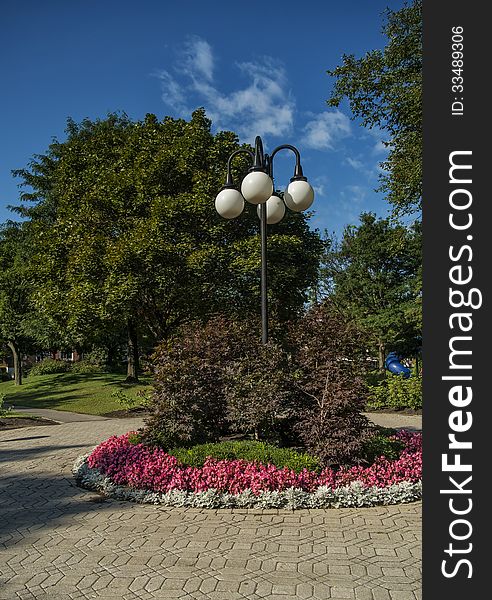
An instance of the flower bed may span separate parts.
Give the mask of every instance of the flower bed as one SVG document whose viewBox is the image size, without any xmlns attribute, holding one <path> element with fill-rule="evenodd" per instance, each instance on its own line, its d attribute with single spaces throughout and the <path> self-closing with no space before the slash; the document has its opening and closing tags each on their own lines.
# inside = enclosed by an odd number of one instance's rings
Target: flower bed
<svg viewBox="0 0 492 600">
<path fill-rule="evenodd" d="M 175 457 L 160 449 L 130 443 L 128 434 L 110 438 L 98 446 L 89 455 L 79 458 L 74 467 L 74 474 L 79 484 L 90 489 L 101 491 L 112 497 L 176 506 L 188 506 L 218 508 L 222 507 L 299 508 L 353 506 L 370 506 L 378 504 L 392 504 L 412 501 L 421 497 L 421 434 L 400 432 L 395 435 L 405 446 L 398 459 L 391 461 L 381 456 L 370 466 L 343 467 L 337 470 L 326 468 L 319 472 L 304 469 L 297 473 L 290 469 L 241 460 L 221 460 L 209 458 L 201 468 L 182 465 Z"/>
</svg>

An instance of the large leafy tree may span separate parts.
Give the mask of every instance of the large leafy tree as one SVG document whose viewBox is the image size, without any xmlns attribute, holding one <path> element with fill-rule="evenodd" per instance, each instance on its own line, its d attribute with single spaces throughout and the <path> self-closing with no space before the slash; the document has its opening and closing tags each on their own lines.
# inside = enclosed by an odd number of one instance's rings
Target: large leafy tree
<svg viewBox="0 0 492 600">
<path fill-rule="evenodd" d="M 362 213 L 359 225 L 346 227 L 341 242 L 331 239 L 331 246 L 324 256 L 321 269 L 323 282 L 331 304 L 356 323 L 367 333 L 368 344 L 378 355 L 380 369 L 384 369 L 384 359 L 387 351 L 391 350 L 410 355 L 418 349 L 421 332 L 421 227 L 419 221 L 409 228 L 392 224 L 389 219 L 377 219 L 373 213 Z"/>
<path fill-rule="evenodd" d="M 201 109 L 194 112 L 190 121 L 166 117 L 160 122 L 153 114 L 136 123 L 124 115 L 110 115 L 104 120 L 75 123 L 69 119 L 66 142 L 52 142 L 46 154 L 35 157 L 28 168 L 16 172 L 29 189 L 21 199 L 34 202 L 17 209 L 29 219 L 35 252 L 31 262 L 36 283 L 34 301 L 39 310 L 48 315 L 69 338 L 79 344 L 86 344 L 125 330 L 128 337 L 128 376 L 135 379 L 138 367 L 138 342 L 145 338 L 149 344 L 167 337 L 184 321 L 199 318 L 205 319 L 214 312 L 237 313 L 256 312 L 259 301 L 258 283 L 260 260 L 257 216 L 253 206 L 248 206 L 245 214 L 231 223 L 221 219 L 215 212 L 213 199 L 223 183 L 226 159 L 240 145 L 232 132 L 211 133 L 211 124 Z M 306 289 L 314 283 L 322 245 L 318 234 L 310 231 L 303 215 L 292 213 L 270 233 L 271 303 L 274 315 L 281 319 L 289 318 L 302 309 Z M 234 163 L 237 178 L 248 168 L 243 160 Z"/>
<path fill-rule="evenodd" d="M 381 190 L 386 194 L 397 215 L 418 211 L 421 207 L 422 187 L 422 0 L 416 0 L 397 11 L 387 10 L 383 33 L 388 40 L 384 49 L 367 52 L 361 59 L 351 55 L 344 55 L 342 64 L 328 73 L 336 78 L 334 88 L 328 102 L 332 106 L 338 106 L 344 98 L 348 99 L 353 116 L 361 119 L 363 125 L 370 128 L 379 127 L 389 136 L 385 144 L 389 150 L 388 158 L 383 164 L 385 171 L 381 176 Z"/>
<path fill-rule="evenodd" d="M 13 357 L 14 375 L 15 385 L 22 385 L 22 355 L 34 347 L 37 338 L 38 328 L 34 326 L 34 321 L 40 323 L 39 330 L 44 330 L 44 336 L 48 335 L 49 328 L 45 322 L 41 327 L 41 318 L 35 315 L 35 311 L 30 300 L 32 285 L 27 266 L 30 252 L 30 246 L 27 240 L 25 226 L 17 223 L 9 222 L 0 226 L 0 344 L 8 347 Z"/>
</svg>

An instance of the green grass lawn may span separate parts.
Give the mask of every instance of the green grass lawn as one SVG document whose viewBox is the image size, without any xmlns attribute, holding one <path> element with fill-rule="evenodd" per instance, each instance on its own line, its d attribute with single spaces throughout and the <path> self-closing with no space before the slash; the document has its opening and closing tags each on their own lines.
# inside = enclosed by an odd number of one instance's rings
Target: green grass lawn
<svg viewBox="0 0 492 600">
<path fill-rule="evenodd" d="M 42 420 L 42 418 L 28 413 L 22 412 L 17 412 L 13 410 L 0 410 L 0 420 L 2 420 L 12 418 L 26 418 L 38 420 Z"/>
<path fill-rule="evenodd" d="M 94 374 L 76 374 L 68 372 L 56 374 L 26 377 L 21 386 L 15 386 L 13 381 L 4 382 L 0 383 L 0 395 L 5 394 L 5 405 L 20 406 L 34 408 L 44 408 L 88 414 L 99 415 L 124 408 L 112 395 L 116 391 L 121 390 L 125 395 L 138 398 L 137 391 L 150 388 L 150 378 L 143 376 L 138 384 L 125 384 L 125 376 L 121 374 L 104 373 Z"/>
</svg>

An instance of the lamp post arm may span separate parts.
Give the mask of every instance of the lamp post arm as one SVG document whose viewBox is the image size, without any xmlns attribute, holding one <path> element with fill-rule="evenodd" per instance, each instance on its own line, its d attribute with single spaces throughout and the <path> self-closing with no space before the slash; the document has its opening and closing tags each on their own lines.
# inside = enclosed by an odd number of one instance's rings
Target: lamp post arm
<svg viewBox="0 0 492 600">
<path fill-rule="evenodd" d="M 291 150 L 295 154 L 296 160 L 296 164 L 294 174 L 294 178 L 298 180 L 307 180 L 304 176 L 300 160 L 300 155 L 299 150 L 295 147 L 289 144 L 285 144 L 279 146 L 272 151 L 270 158 L 271 163 L 273 163 L 273 159 L 277 152 L 281 150 L 286 149 Z M 273 165 L 272 168 L 273 171 Z"/>
<path fill-rule="evenodd" d="M 236 156 L 240 154 L 248 154 L 254 163 L 255 155 L 250 150 L 244 149 L 238 149 L 231 154 L 228 159 L 227 164 L 227 169 L 226 182 L 224 187 L 234 187 L 232 178 L 231 169 L 232 159 Z"/>
</svg>

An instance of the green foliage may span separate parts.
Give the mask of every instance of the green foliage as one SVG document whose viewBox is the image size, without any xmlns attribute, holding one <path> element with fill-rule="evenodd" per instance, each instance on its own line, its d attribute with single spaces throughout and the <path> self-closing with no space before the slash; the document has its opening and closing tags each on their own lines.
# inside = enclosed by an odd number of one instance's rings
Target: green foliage
<svg viewBox="0 0 492 600">
<path fill-rule="evenodd" d="M 397 11 L 387 9 L 386 20 L 382 30 L 388 41 L 384 49 L 369 51 L 361 59 L 351 55 L 343 55 L 343 64 L 327 72 L 336 78 L 334 88 L 328 103 L 332 106 L 339 106 L 342 99 L 347 98 L 354 116 L 360 118 L 363 126 L 380 128 L 388 137 L 384 144 L 389 150 L 388 158 L 383 164 L 385 172 L 381 175 L 381 191 L 386 192 L 388 199 L 393 205 L 397 214 L 410 213 L 420 209 L 422 193 L 422 0 L 415 0 Z"/>
<path fill-rule="evenodd" d="M 190 448 L 174 448 L 169 450 L 169 454 L 173 455 L 183 464 L 195 467 L 202 467 L 205 461 L 209 457 L 220 460 L 244 460 L 249 462 L 256 461 L 263 464 L 272 464 L 280 468 L 286 467 L 298 473 L 304 468 L 311 471 L 318 470 L 320 466 L 317 460 L 308 454 L 285 448 L 279 448 L 273 445 L 256 441 L 224 441 L 215 444 L 211 443 L 194 446 Z"/>
<path fill-rule="evenodd" d="M 366 373 L 365 380 L 368 387 L 373 386 L 377 386 L 384 382 L 388 376 L 386 371 L 382 372 L 381 370 L 371 370 Z"/>
<path fill-rule="evenodd" d="M 16 385 L 20 385 L 22 381 L 21 355 L 32 348 L 36 334 L 33 324 L 37 319 L 39 327 L 43 327 L 43 320 L 41 315 L 36 315 L 31 302 L 32 283 L 28 275 L 27 263 L 32 252 L 24 224 L 9 222 L 0 226 L 0 343 L 7 345 L 11 351 L 14 361 L 14 375 Z"/>
<path fill-rule="evenodd" d="M 379 456 L 384 456 L 389 460 L 396 460 L 399 456 L 404 447 L 404 443 L 396 439 L 391 439 L 391 435 L 395 432 L 391 430 L 385 430 L 381 428 L 377 430 L 364 442 L 362 455 L 364 460 L 369 464 L 372 464 Z"/>
<path fill-rule="evenodd" d="M 34 376 L 56 374 L 61 373 L 65 373 L 71 369 L 71 365 L 67 362 L 62 360 L 56 360 L 49 358 L 45 358 L 32 366 L 29 372 L 30 377 Z"/>
<path fill-rule="evenodd" d="M 144 340 L 149 346 L 170 336 L 180 324 L 195 319 L 206 319 L 219 308 L 234 313 L 257 312 L 260 257 L 256 208 L 249 205 L 241 218 L 231 222 L 221 219 L 215 210 L 214 199 L 223 182 L 227 157 L 240 146 L 237 137 L 231 132 L 211 133 L 211 123 L 200 108 L 188 121 L 166 117 L 160 121 L 150 113 L 141 121 L 132 121 L 125 115 L 112 114 L 103 120 L 68 121 L 66 142 L 53 141 L 45 154 L 35 157 L 28 168 L 15 172 L 31 190 L 20 197 L 27 204 L 17 209 L 28 221 L 33 251 L 29 274 L 34 284 L 32 302 L 59 332 L 78 345 L 98 344 L 127 330 L 137 331 L 133 342 Z M 318 234 L 309 230 L 305 215 L 292 213 L 275 228 L 270 236 L 271 312 L 284 320 L 302 310 L 306 291 L 316 280 L 318 259 L 322 247 Z M 237 179 L 247 171 L 248 164 L 241 158 L 234 165 L 233 174 Z"/>
<path fill-rule="evenodd" d="M 132 409 L 138 406 L 141 407 L 146 407 L 150 401 L 150 394 L 145 390 L 140 390 L 134 395 L 129 395 L 120 389 L 114 391 L 110 396 L 123 407 L 127 409 Z"/>
<path fill-rule="evenodd" d="M 25 256 L 25 247 L 21 227 L 17 225 L 4 225 L 0 229 L 0 339 L 7 341 L 14 340 L 24 336 L 24 319 L 29 310 L 28 298 L 29 292 L 29 287 L 25 277 L 26 273 L 23 263 Z"/>
<path fill-rule="evenodd" d="M 422 408 L 422 378 L 412 374 L 411 378 L 406 379 L 402 376 L 395 375 L 389 376 L 380 384 L 375 386 L 369 386 L 369 393 L 367 405 L 367 409 L 383 409 L 385 408 L 399 410 L 407 408 L 417 410 Z"/>
<path fill-rule="evenodd" d="M 109 371 L 108 350 L 97 346 L 88 352 L 84 352 L 82 360 L 71 363 L 71 372 L 79 374 L 92 374 L 105 372 Z"/>
<path fill-rule="evenodd" d="M 121 390 L 115 390 L 110 396 L 115 399 L 116 402 L 126 409 L 130 409 L 134 407 L 138 404 L 138 398 L 126 394 Z"/>
<path fill-rule="evenodd" d="M 142 443 L 142 438 L 140 433 L 138 432 L 130 432 L 128 435 L 128 440 L 130 444 L 135 445 Z"/>
<path fill-rule="evenodd" d="M 0 393 L 0 417 L 2 417 L 6 416 L 12 411 L 12 407 L 7 408 L 6 409 L 4 405 L 6 397 L 5 393 Z"/>
<path fill-rule="evenodd" d="M 107 367 L 108 363 L 108 353 L 107 349 L 100 347 L 95 347 L 88 352 L 84 352 L 83 357 L 83 362 L 89 365 L 93 365 L 102 368 Z"/>
<path fill-rule="evenodd" d="M 379 353 L 379 364 L 382 369 L 387 347 L 409 356 L 415 353 L 420 342 L 421 330 L 421 286 L 422 282 L 421 263 L 421 225 L 417 222 L 409 228 L 392 223 L 389 219 L 377 219 L 373 213 L 361 213 L 359 226 L 350 226 L 345 229 L 341 243 L 332 238 L 331 244 L 322 261 L 321 278 L 332 304 L 344 315 L 355 322 L 359 328 L 367 333 L 366 344 L 375 356 Z"/>
<path fill-rule="evenodd" d="M 96 364 L 92 364 L 83 360 L 81 361 L 73 362 L 70 367 L 70 372 L 78 374 L 94 374 L 103 372 L 107 370 L 107 369 Z"/>
</svg>

